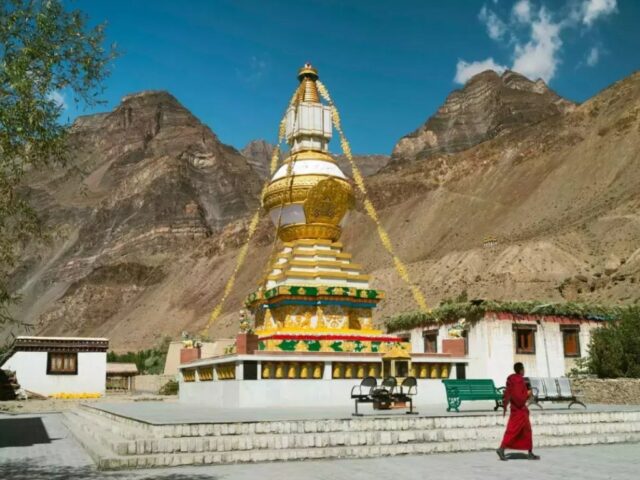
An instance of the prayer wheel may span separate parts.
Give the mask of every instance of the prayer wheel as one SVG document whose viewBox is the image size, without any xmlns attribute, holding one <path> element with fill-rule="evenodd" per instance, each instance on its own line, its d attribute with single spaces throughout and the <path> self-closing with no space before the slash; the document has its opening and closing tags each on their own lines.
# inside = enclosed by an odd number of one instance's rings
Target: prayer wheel
<svg viewBox="0 0 640 480">
<path fill-rule="evenodd" d="M 344 373 L 344 378 L 350 379 L 354 377 L 353 376 L 354 365 L 350 363 L 346 365 Z"/>
</svg>

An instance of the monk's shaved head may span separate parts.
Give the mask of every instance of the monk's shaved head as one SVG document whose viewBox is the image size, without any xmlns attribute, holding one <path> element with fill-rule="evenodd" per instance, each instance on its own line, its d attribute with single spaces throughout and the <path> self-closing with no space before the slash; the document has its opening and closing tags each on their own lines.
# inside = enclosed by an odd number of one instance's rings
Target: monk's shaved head
<svg viewBox="0 0 640 480">
<path fill-rule="evenodd" d="M 514 372 L 523 374 L 524 372 L 524 365 L 520 362 L 518 362 L 514 364 Z"/>
</svg>

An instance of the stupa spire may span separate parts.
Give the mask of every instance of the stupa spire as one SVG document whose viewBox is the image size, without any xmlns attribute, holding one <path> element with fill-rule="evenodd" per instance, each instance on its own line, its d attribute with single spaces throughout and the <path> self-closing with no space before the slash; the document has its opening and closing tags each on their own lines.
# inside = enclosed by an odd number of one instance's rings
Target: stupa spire
<svg viewBox="0 0 640 480">
<path fill-rule="evenodd" d="M 307 63 L 299 69 L 298 78 L 301 84 L 301 101 L 303 102 L 320 103 L 316 82 L 318 75 L 317 70 L 309 63 Z"/>
</svg>

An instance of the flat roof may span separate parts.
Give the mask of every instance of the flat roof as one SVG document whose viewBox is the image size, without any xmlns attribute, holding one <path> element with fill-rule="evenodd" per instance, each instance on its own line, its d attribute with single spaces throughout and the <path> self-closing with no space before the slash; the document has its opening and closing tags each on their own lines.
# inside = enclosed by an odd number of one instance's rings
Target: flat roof
<svg viewBox="0 0 640 480">
<path fill-rule="evenodd" d="M 84 340 L 91 341 L 108 341 L 108 338 L 100 337 L 65 337 L 43 336 L 17 336 L 15 340 L 45 340 L 64 341 L 68 340 L 69 341 L 80 341 Z"/>
<path fill-rule="evenodd" d="M 106 373 L 108 374 L 112 373 L 113 374 L 125 374 L 123 373 L 138 374 L 138 369 L 136 363 L 128 363 L 108 362 L 106 366 Z"/>
<path fill-rule="evenodd" d="M 110 341 L 106 338 L 84 337 L 57 337 L 35 336 L 17 336 L 5 354 L 0 357 L 0 366 L 4 365 L 16 352 L 107 352 Z"/>
<path fill-rule="evenodd" d="M 83 408 L 93 409 L 151 425 L 201 424 L 288 421 L 352 420 L 353 406 L 335 407 L 295 407 L 227 408 L 169 400 L 161 402 L 99 402 L 88 404 L 83 404 Z M 419 412 L 418 417 L 434 418 L 447 417 L 455 418 L 466 417 L 502 417 L 502 412 L 493 410 L 495 403 L 491 401 L 476 401 L 473 405 L 461 408 L 459 413 L 446 411 L 447 406 L 443 391 L 442 403 L 434 404 L 423 404 L 418 401 L 414 408 Z M 588 410 L 578 409 L 570 410 L 563 404 L 545 405 L 543 410 L 531 409 L 530 413 L 532 417 L 557 414 L 570 415 L 577 423 L 595 413 L 606 412 L 640 412 L 640 405 L 611 405 L 589 404 Z M 360 418 L 364 420 L 387 418 L 407 418 L 404 409 L 395 411 L 374 410 L 370 404 L 361 407 L 365 416 Z M 423 382 L 438 384 L 440 380 L 419 380 Z M 353 385 L 359 384 L 359 379 L 353 379 Z M 324 380 L 313 380 L 320 384 Z"/>
</svg>

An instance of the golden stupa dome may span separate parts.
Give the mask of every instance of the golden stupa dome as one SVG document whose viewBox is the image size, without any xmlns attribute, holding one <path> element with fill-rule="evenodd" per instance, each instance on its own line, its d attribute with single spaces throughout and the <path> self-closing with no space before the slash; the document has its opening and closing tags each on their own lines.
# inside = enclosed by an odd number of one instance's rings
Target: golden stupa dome
<svg viewBox="0 0 640 480">
<path fill-rule="evenodd" d="M 286 139 L 290 147 L 290 154 L 273 176 L 263 195 L 263 206 L 269 213 L 278 230 L 279 237 L 284 241 L 291 241 L 299 239 L 328 239 L 334 241 L 340 237 L 342 225 L 349 209 L 353 208 L 354 196 L 349 179 L 341 170 L 328 152 L 328 144 L 332 136 L 331 108 L 321 103 L 316 83 L 318 77 L 317 70 L 308 63 L 299 70 L 298 77 L 300 83 L 294 101 L 286 112 Z"/>
</svg>

